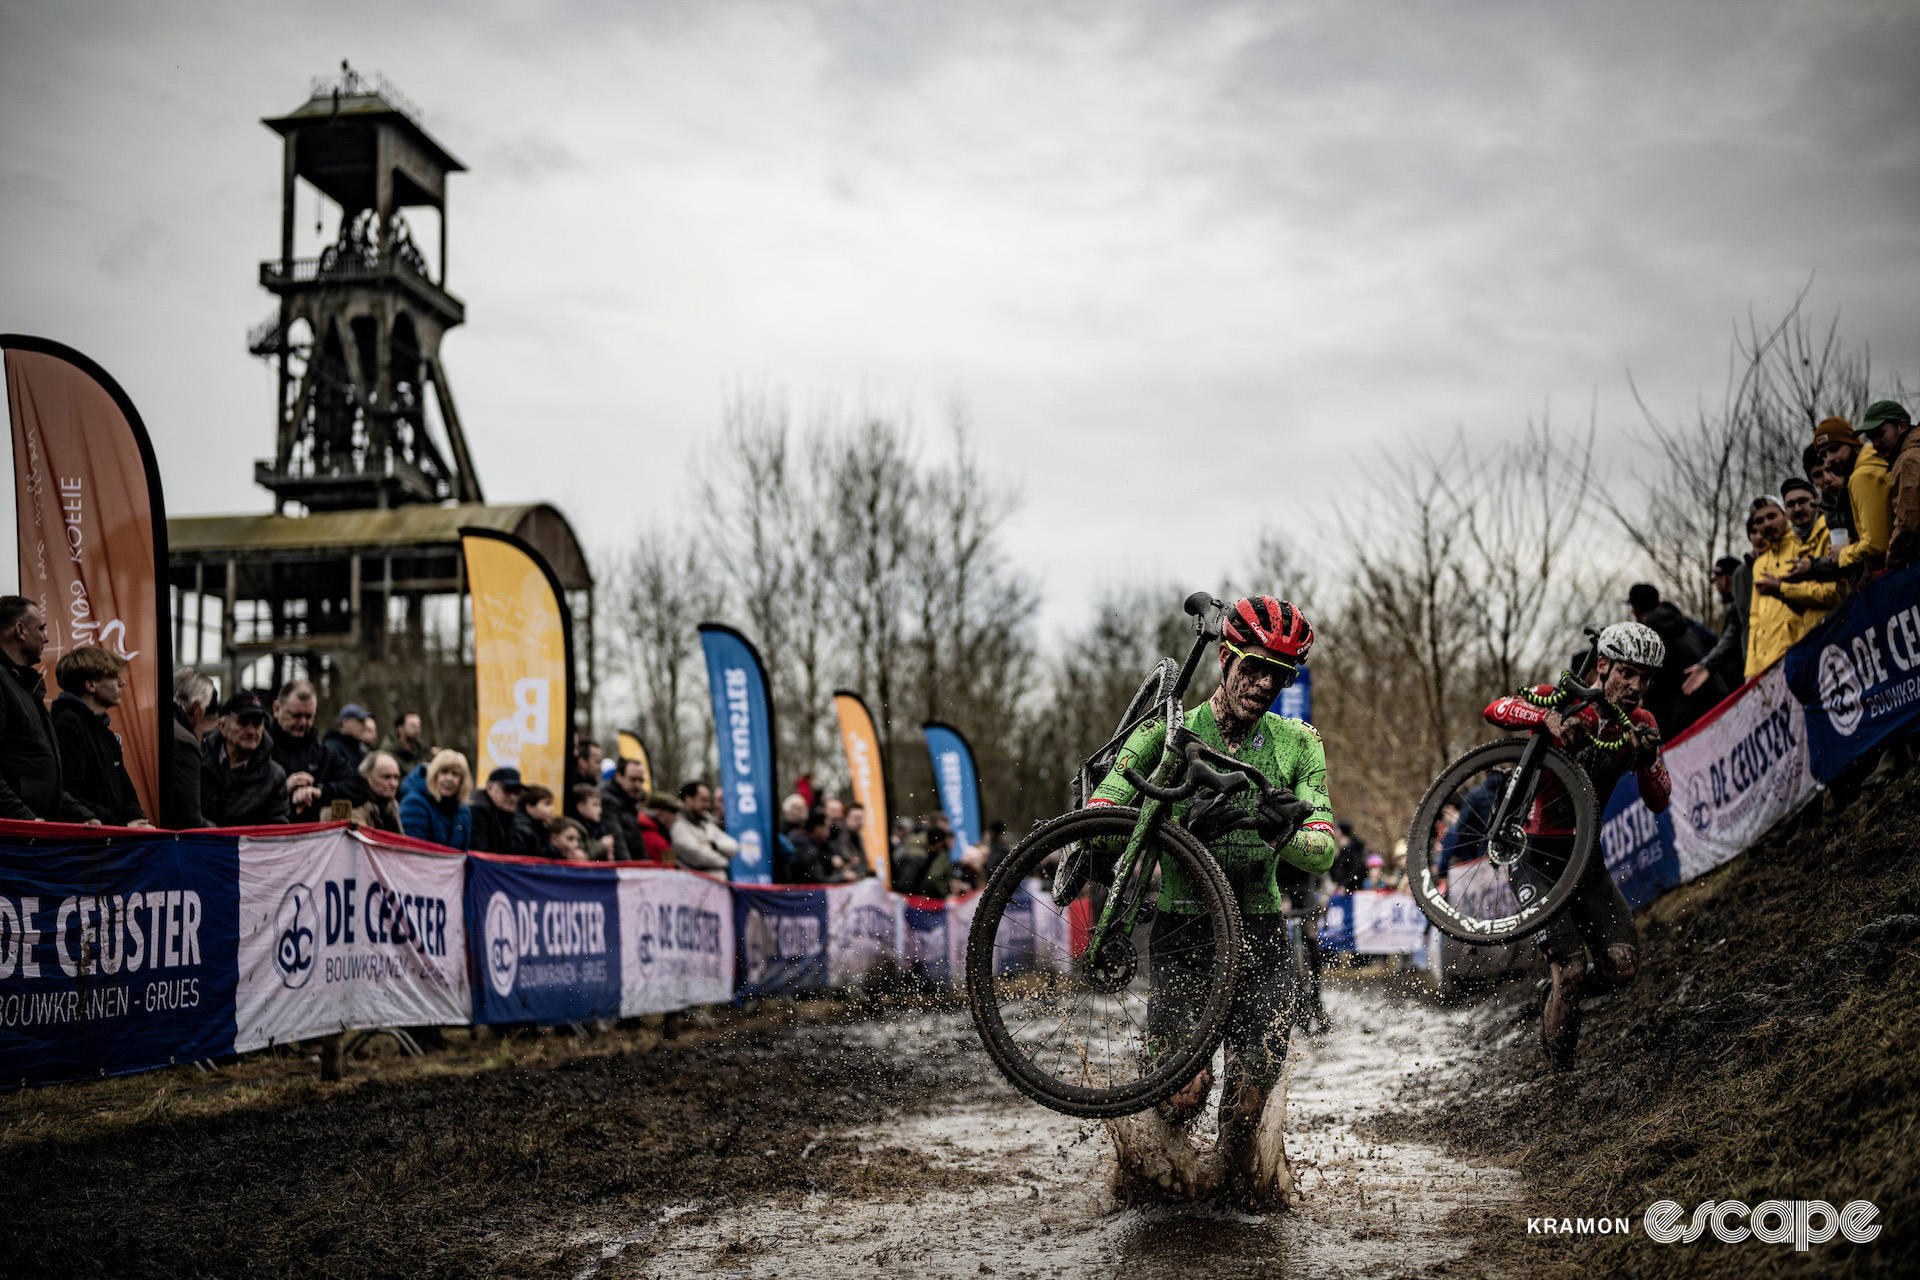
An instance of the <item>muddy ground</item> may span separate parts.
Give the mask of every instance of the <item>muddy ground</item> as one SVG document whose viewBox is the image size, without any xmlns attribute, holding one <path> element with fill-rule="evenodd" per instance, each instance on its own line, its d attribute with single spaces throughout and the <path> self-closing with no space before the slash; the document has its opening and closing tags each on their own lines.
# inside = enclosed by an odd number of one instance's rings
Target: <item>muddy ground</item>
<svg viewBox="0 0 1920 1280">
<path fill-rule="evenodd" d="M 338 1084 L 321 1084 L 315 1064 L 291 1054 L 0 1097 L 0 1273 L 9 1276 L 788 1276 L 931 1275 L 1336 1276 L 1909 1274 L 1920 1242 L 1920 870 L 1920 797 L 1909 787 L 1812 830 L 1781 836 L 1644 913 L 1644 975 L 1630 992 L 1593 1002 L 1578 1070 L 1554 1076 L 1540 1066 L 1529 980 L 1444 1006 L 1407 980 L 1349 976 L 1330 988 L 1334 1033 L 1295 1041 L 1287 1138 L 1300 1195 L 1290 1212 L 1256 1215 L 1191 1204 L 1114 1205 L 1105 1133 L 1024 1102 L 997 1080 L 957 1007 L 906 1003 L 867 1013 L 822 1000 L 752 1018 L 730 1010 L 671 1044 L 649 1029 L 495 1039 L 452 1032 L 448 1048 L 411 1060 L 382 1042 Z M 1637 1227 L 1649 1201 L 1870 1198 L 1885 1230 L 1871 1246 L 1651 1245 Z M 1529 1216 L 1630 1215 L 1634 1235 L 1569 1240 L 1527 1234 Z"/>
<path fill-rule="evenodd" d="M 462 1043 L 420 1061 L 382 1054 L 351 1065 L 347 1082 L 320 1084 L 313 1064 L 292 1055 L 12 1096 L 0 1102 L 0 1158 L 11 1173 L 0 1244 L 7 1275 L 372 1276 L 944 1275 L 1345 1276 L 1406 1274 L 1469 1249 L 1452 1215 L 1513 1199 L 1515 1178 L 1417 1143 L 1361 1135 L 1358 1125 L 1393 1109 L 1410 1070 L 1461 1071 L 1467 1013 L 1396 996 L 1383 981 L 1362 979 L 1334 988 L 1335 1034 L 1297 1042 L 1289 1141 L 1302 1198 L 1292 1213 L 1255 1215 L 1189 1204 L 1117 1209 L 1106 1189 L 1111 1157 L 1104 1131 L 1026 1103 L 996 1078 L 958 1007 L 898 1007 L 870 1017 L 822 1002 L 759 1020 L 731 1014 L 671 1045 L 647 1031 Z"/>
</svg>

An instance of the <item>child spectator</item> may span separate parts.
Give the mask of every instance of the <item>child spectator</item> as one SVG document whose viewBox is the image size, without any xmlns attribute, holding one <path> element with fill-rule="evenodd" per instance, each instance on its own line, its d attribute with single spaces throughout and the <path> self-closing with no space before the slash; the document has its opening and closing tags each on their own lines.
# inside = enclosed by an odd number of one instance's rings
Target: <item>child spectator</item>
<svg viewBox="0 0 1920 1280">
<path fill-rule="evenodd" d="M 549 818 L 544 827 L 548 846 L 548 856 L 562 861 L 575 862 L 588 862 L 593 860 L 585 847 L 585 830 L 580 822 L 564 816 Z"/>
<path fill-rule="evenodd" d="M 544 855 L 549 845 L 548 825 L 557 815 L 553 792 L 544 786 L 527 785 L 523 789 L 519 806 L 514 815 L 515 833 L 513 852 L 534 855 Z"/>
<path fill-rule="evenodd" d="M 584 830 L 586 843 L 595 861 L 613 860 L 615 852 L 614 839 L 602 822 L 602 802 L 599 789 L 595 786 L 577 781 L 570 789 L 571 809 Z"/>
<path fill-rule="evenodd" d="M 110 711 L 121 702 L 125 661 L 106 649 L 92 645 L 73 648 L 59 658 L 54 674 L 62 691 L 49 710 L 66 791 L 107 825 L 150 827 L 124 765 L 120 738 L 112 727 Z"/>
</svg>

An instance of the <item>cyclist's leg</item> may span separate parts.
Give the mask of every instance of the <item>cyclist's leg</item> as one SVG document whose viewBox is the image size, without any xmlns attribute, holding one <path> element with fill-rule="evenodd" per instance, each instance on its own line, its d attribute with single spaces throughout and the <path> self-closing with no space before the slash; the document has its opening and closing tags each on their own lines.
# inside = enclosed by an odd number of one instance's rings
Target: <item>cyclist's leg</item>
<svg viewBox="0 0 1920 1280">
<path fill-rule="evenodd" d="M 1290 1014 L 1298 975 L 1294 969 L 1285 916 L 1277 914 L 1243 916 L 1244 955 L 1225 1038 L 1226 1070 L 1220 1116 L 1220 1157 L 1228 1174 L 1254 1178 L 1255 1133 L 1268 1097 L 1284 1070 L 1291 1030 Z"/>
<path fill-rule="evenodd" d="M 1551 986 L 1542 1010 L 1542 1043 L 1551 1064 L 1560 1069 L 1570 1067 L 1579 1032 L 1581 998 L 1587 974 L 1586 950 L 1577 915 L 1581 905 L 1577 894 L 1573 902 L 1534 937 L 1550 964 Z M 1547 891 L 1555 883 L 1571 848 L 1572 836 L 1530 836 L 1527 854 L 1513 866 L 1510 877 L 1516 895 L 1524 902 Z"/>
<path fill-rule="evenodd" d="M 1212 925 L 1209 917 L 1156 911 L 1149 938 L 1148 1052 L 1157 1053 L 1163 1045 L 1185 1042 L 1198 1025 L 1201 1009 L 1212 980 Z M 1165 1119 L 1177 1124 L 1191 1120 L 1203 1108 L 1212 1085 L 1211 1067 L 1203 1067 L 1191 1082 L 1158 1108 Z"/>
<path fill-rule="evenodd" d="M 1570 912 L 1592 960 L 1585 978 L 1584 995 L 1595 995 L 1629 986 L 1637 974 L 1637 932 L 1631 907 L 1596 853 L 1583 874 Z"/>
<path fill-rule="evenodd" d="M 1319 933 L 1322 908 L 1316 892 L 1308 890 L 1299 904 L 1305 911 L 1301 923 L 1307 972 L 1302 978 L 1307 982 L 1310 1012 L 1323 1034 L 1329 1027 L 1329 1019 L 1325 1009 L 1322 992 L 1323 956 L 1319 942 Z"/>
</svg>

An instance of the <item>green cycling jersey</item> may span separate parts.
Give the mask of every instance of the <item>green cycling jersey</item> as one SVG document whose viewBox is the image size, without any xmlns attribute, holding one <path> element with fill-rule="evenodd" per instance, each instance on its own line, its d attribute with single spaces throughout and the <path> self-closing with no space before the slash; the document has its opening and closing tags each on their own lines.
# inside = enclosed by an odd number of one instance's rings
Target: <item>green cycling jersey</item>
<svg viewBox="0 0 1920 1280">
<path fill-rule="evenodd" d="M 1288 789 L 1313 807 L 1312 815 L 1286 844 L 1276 851 L 1251 830 L 1234 831 L 1212 842 L 1209 847 L 1232 885 L 1243 915 L 1276 914 L 1284 909 L 1275 873 L 1282 858 L 1314 876 L 1329 869 L 1336 851 L 1327 790 L 1324 748 L 1317 732 L 1305 722 L 1267 712 L 1237 750 L 1229 748 L 1216 722 L 1210 703 L 1203 702 L 1184 715 L 1185 725 L 1211 747 L 1258 769 L 1273 787 Z M 1122 748 L 1114 768 L 1095 790 L 1090 804 L 1133 805 L 1137 793 L 1120 772 L 1127 767 L 1146 775 L 1160 757 L 1166 732 L 1165 723 L 1157 718 L 1137 728 Z M 1158 910 L 1176 914 L 1199 914 L 1204 910 L 1185 874 L 1169 859 L 1164 859 Z M 1253 788 L 1246 788 L 1222 802 L 1251 811 L 1259 799 Z M 1174 805 L 1171 818 L 1178 822 L 1192 805 L 1190 800 Z"/>
</svg>

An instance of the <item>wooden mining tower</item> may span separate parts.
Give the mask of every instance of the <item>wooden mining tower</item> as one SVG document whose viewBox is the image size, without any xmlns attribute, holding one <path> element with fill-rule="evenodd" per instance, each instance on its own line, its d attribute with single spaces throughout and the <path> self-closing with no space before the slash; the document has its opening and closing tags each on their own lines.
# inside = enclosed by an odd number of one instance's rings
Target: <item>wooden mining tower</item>
<svg viewBox="0 0 1920 1280">
<path fill-rule="evenodd" d="M 383 83 L 377 89 L 344 63 L 338 82 L 322 83 L 300 109 L 263 122 L 284 138 L 280 258 L 260 264 L 260 284 L 279 297 L 278 313 L 249 335 L 252 352 L 278 360 L 278 409 L 275 457 L 256 465 L 256 480 L 275 494 L 277 512 L 295 501 L 309 511 L 380 508 L 452 499 L 471 504 L 484 501 L 440 357 L 441 336 L 465 320 L 464 304 L 446 290 L 448 176 L 466 168 L 424 131 L 399 95 Z M 339 232 L 334 242 L 313 258 L 294 258 L 295 223 L 301 178 L 340 206 Z M 431 273 L 403 211 L 428 206 L 438 212 L 438 273 Z M 426 407 L 432 397 L 444 432 L 444 451 L 428 431 Z"/>
<path fill-rule="evenodd" d="M 255 480 L 274 495 L 273 513 L 178 517 L 168 520 L 177 655 L 232 687 L 272 687 L 293 673 L 316 679 L 327 708 L 344 698 L 380 699 L 371 683 L 385 678 L 391 688 L 470 663 L 470 617 L 458 529 L 472 525 L 515 533 L 544 554 L 567 594 L 575 618 L 580 718 L 590 720 L 594 681 L 594 584 L 585 555 L 565 516 L 550 504 L 486 505 L 440 357 L 442 336 L 465 319 L 464 304 L 446 290 L 448 176 L 465 167 L 420 126 L 417 110 L 382 77 L 369 81 L 343 62 L 339 76 L 317 80 L 303 106 L 262 122 L 283 139 L 280 257 L 259 265 L 259 283 L 277 297 L 276 311 L 248 334 L 249 351 L 272 361 L 278 374 L 274 457 L 255 463 Z M 316 208 L 315 191 L 338 206 L 338 232 L 314 257 L 295 258 L 298 211 Z M 438 215 L 437 253 L 431 266 L 407 222 L 406 211 L 427 208 Z M 471 678 L 445 680 L 471 715 Z"/>
</svg>

